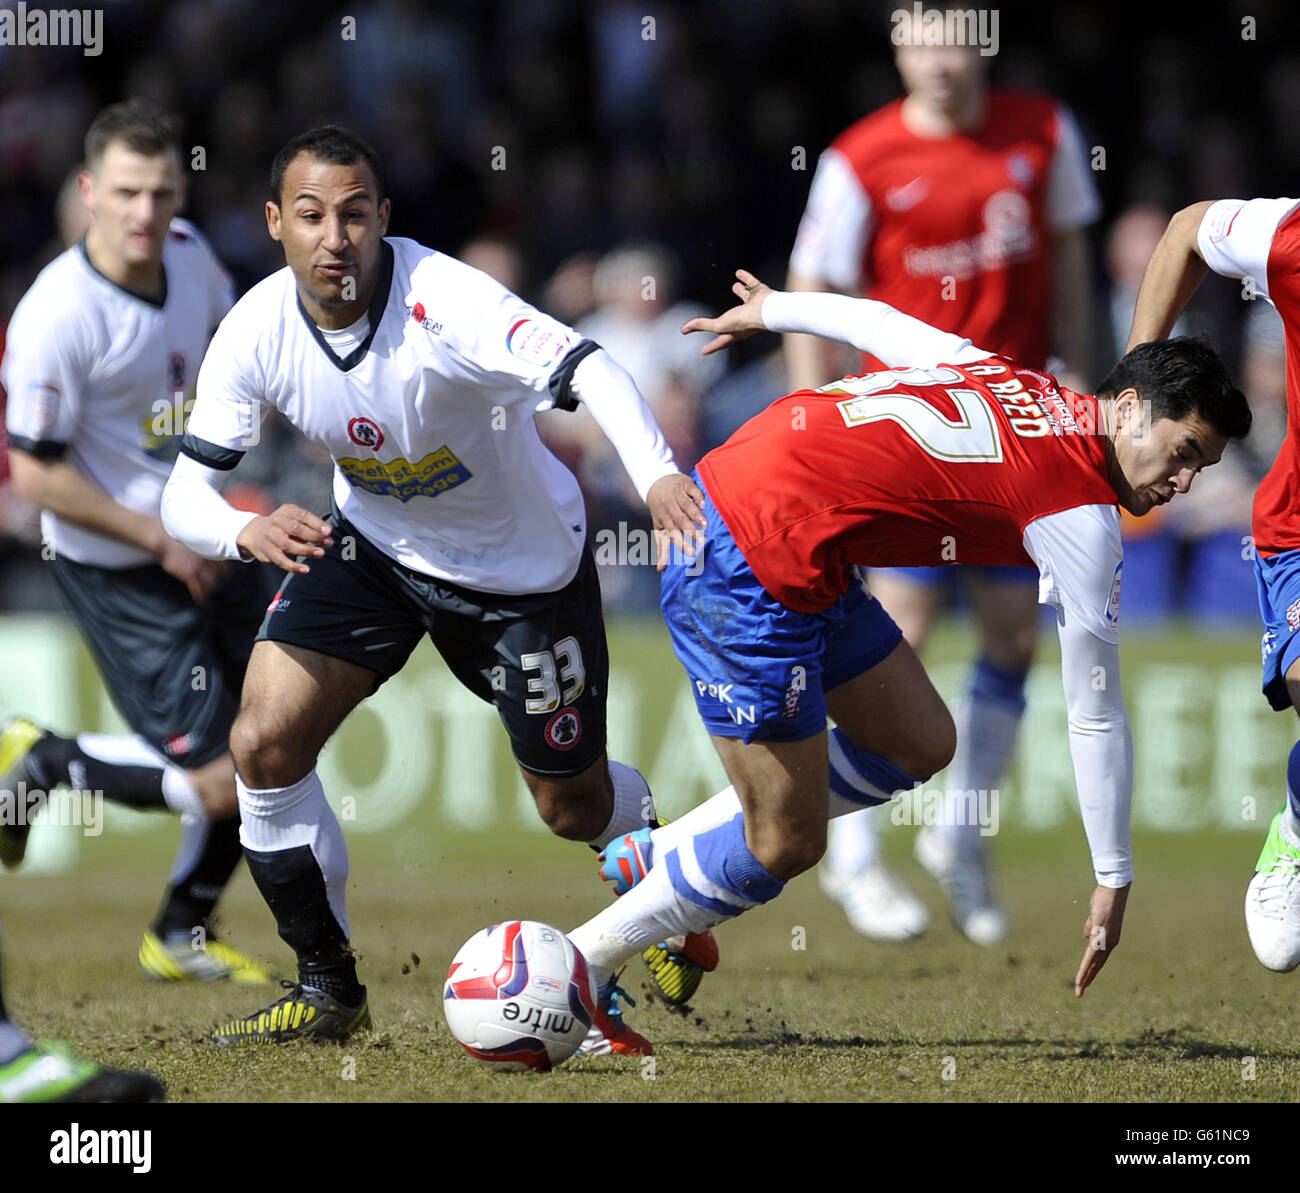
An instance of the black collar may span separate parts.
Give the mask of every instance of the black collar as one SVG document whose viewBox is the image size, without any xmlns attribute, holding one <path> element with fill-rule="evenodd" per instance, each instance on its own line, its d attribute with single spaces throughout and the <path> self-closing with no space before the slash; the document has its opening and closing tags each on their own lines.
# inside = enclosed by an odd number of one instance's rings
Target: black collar
<svg viewBox="0 0 1300 1193">
<path fill-rule="evenodd" d="M 387 303 L 391 286 L 394 262 L 394 255 L 390 244 L 385 239 L 381 243 L 381 268 L 367 313 L 369 324 L 368 332 L 363 342 L 346 357 L 341 358 L 334 352 L 305 308 L 295 287 L 295 292 L 298 309 L 311 334 L 330 360 L 341 371 L 346 372 L 350 370 L 364 358 L 377 331 Z"/>
<path fill-rule="evenodd" d="M 85 236 L 77 243 L 83 259 L 88 267 L 98 276 L 108 284 L 129 297 L 161 310 L 165 305 L 168 291 L 167 274 L 164 266 L 160 263 L 160 268 L 162 281 L 161 294 L 156 298 L 143 295 L 122 286 L 106 276 L 95 266 L 88 253 Z"/>
</svg>

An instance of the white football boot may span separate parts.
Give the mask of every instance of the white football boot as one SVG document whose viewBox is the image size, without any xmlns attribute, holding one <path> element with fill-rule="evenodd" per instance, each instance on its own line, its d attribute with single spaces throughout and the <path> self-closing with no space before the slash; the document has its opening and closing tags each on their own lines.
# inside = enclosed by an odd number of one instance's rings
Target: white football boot
<svg viewBox="0 0 1300 1193">
<path fill-rule="evenodd" d="M 929 925 L 929 912 L 925 906 L 881 860 L 863 869 L 843 874 L 832 871 L 824 864 L 817 870 L 822 890 L 843 909 L 855 930 L 874 941 L 899 942 L 913 939 L 921 935 Z"/>
<path fill-rule="evenodd" d="M 1246 895 L 1245 914 L 1249 938 L 1257 958 L 1266 968 L 1278 972 L 1290 972 L 1300 965 L 1300 841 L 1293 819 L 1285 806 L 1274 818 Z"/>
<path fill-rule="evenodd" d="M 984 850 L 959 850 L 946 841 L 939 830 L 927 826 L 918 832 L 914 850 L 917 861 L 939 882 L 949 900 L 950 916 L 956 926 L 971 942 L 984 946 L 992 946 L 1003 942 L 1009 930 L 1006 914 L 994 899 L 989 881 Z"/>
</svg>

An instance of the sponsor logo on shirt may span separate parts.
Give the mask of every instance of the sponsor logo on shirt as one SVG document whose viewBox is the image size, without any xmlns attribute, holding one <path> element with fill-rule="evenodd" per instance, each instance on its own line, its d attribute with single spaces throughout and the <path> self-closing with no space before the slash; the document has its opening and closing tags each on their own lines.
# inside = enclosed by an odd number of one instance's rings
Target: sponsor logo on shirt
<svg viewBox="0 0 1300 1193">
<path fill-rule="evenodd" d="M 427 317 L 425 308 L 422 303 L 417 302 L 414 306 L 407 306 L 408 315 L 417 323 L 433 334 L 441 334 L 443 325 L 439 322 Z"/>
<path fill-rule="evenodd" d="M 448 446 L 444 445 L 415 463 L 401 457 L 387 461 L 346 457 L 336 460 L 337 466 L 354 487 L 383 496 L 393 497 L 404 503 L 419 495 L 434 497 L 469 480 L 473 474 L 454 454 Z"/>
<path fill-rule="evenodd" d="M 164 463 L 173 463 L 178 455 L 186 423 L 191 413 L 195 398 L 193 391 L 182 401 L 179 388 L 173 400 L 158 399 L 150 412 L 142 418 L 139 425 L 141 450 L 149 457 Z"/>
<path fill-rule="evenodd" d="M 383 432 L 373 420 L 363 417 L 357 417 L 350 420 L 348 427 L 348 435 L 351 441 L 359 446 L 378 451 L 384 440 Z"/>
<path fill-rule="evenodd" d="M 524 319 L 513 324 L 507 335 L 507 347 L 512 355 L 539 366 L 546 366 L 557 362 L 569 349 L 571 338 L 562 327 L 544 325 L 536 320 Z"/>
<path fill-rule="evenodd" d="M 1118 622 L 1118 613 L 1121 588 L 1123 560 L 1116 565 L 1109 599 L 1106 608 L 1106 623 L 1111 626 L 1116 626 Z"/>
<path fill-rule="evenodd" d="M 975 237 L 935 246 L 910 246 L 903 253 L 905 270 L 913 277 L 942 277 L 951 275 L 959 280 L 966 280 L 982 272 L 1001 269 L 1011 264 L 1033 258 L 1038 252 L 1038 237 L 1032 222 L 1032 209 L 1028 200 L 1016 190 L 1004 189 L 989 197 L 982 210 L 984 230 Z"/>
</svg>

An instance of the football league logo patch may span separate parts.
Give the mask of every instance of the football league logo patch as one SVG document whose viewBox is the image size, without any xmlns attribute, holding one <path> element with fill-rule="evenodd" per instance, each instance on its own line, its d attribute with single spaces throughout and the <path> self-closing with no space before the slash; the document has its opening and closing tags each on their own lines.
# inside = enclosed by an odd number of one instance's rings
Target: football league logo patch
<svg viewBox="0 0 1300 1193">
<path fill-rule="evenodd" d="M 1123 564 L 1122 559 L 1116 567 L 1112 583 L 1111 592 L 1105 611 L 1107 625 L 1114 626 L 1118 624 L 1118 614 L 1122 581 L 1122 570 Z"/>
<path fill-rule="evenodd" d="M 561 710 L 552 717 L 545 727 L 545 739 L 553 749 L 566 750 L 576 745 L 582 736 L 582 723 L 578 711 L 571 706 Z"/>
</svg>

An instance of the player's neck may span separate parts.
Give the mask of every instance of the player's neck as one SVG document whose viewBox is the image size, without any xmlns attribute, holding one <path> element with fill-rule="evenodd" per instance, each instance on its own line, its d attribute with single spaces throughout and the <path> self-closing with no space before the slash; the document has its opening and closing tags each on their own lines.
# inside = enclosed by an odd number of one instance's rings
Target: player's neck
<svg viewBox="0 0 1300 1193">
<path fill-rule="evenodd" d="M 130 293 L 151 301 L 159 299 L 164 292 L 164 279 L 161 258 L 135 265 L 125 261 L 105 245 L 94 226 L 86 230 L 85 245 L 87 257 L 96 271 L 113 284 Z"/>
<path fill-rule="evenodd" d="M 977 87 L 969 96 L 952 106 L 935 104 L 913 94 L 904 99 L 901 108 L 901 118 L 905 127 L 915 135 L 930 139 L 937 139 L 973 131 L 983 122 L 985 110 L 985 92 Z"/>
<path fill-rule="evenodd" d="M 298 292 L 303 308 L 318 328 L 327 331 L 335 331 L 347 328 L 356 323 L 369 310 L 377 280 L 370 285 L 368 291 L 354 301 L 345 305 L 322 305 L 311 295 L 299 288 Z"/>
</svg>

